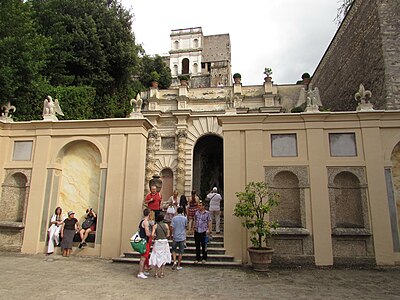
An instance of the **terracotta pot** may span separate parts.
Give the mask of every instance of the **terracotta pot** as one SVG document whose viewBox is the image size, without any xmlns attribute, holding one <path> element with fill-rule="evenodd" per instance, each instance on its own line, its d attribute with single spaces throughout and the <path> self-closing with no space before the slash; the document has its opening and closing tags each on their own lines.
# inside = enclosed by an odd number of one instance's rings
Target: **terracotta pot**
<svg viewBox="0 0 400 300">
<path fill-rule="evenodd" d="M 272 77 L 268 76 L 264 78 L 265 82 L 271 82 L 272 81 Z"/>
<path fill-rule="evenodd" d="M 188 81 L 186 80 L 180 80 L 180 85 L 183 86 L 188 86 Z"/>
<path fill-rule="evenodd" d="M 158 87 L 159 83 L 156 81 L 152 81 L 151 83 L 151 87 L 156 88 Z"/>
<path fill-rule="evenodd" d="M 239 77 L 235 78 L 234 79 L 234 83 L 236 84 L 240 84 L 241 82 L 241 78 Z"/>
<path fill-rule="evenodd" d="M 250 247 L 246 250 L 248 250 L 253 269 L 256 271 L 264 272 L 268 271 L 268 267 L 271 262 L 273 253 L 274 251 L 273 249 L 269 247 L 261 248 Z"/>
</svg>

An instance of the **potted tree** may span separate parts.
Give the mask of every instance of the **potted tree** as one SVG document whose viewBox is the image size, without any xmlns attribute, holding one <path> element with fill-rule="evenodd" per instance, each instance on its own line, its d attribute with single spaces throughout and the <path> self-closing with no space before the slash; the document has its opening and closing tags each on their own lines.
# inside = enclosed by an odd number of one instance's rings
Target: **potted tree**
<svg viewBox="0 0 400 300">
<path fill-rule="evenodd" d="M 234 210 L 234 215 L 242 219 L 242 226 L 246 228 L 250 231 L 250 239 L 252 246 L 247 249 L 249 254 L 253 269 L 257 271 L 267 271 L 274 251 L 271 247 L 268 247 L 268 238 L 275 234 L 278 223 L 275 221 L 266 220 L 266 215 L 271 212 L 272 208 L 278 205 L 279 194 L 270 191 L 268 185 L 264 182 L 251 182 L 246 185 L 244 192 L 237 192 L 236 196 L 239 200 L 236 204 Z"/>
<path fill-rule="evenodd" d="M 272 78 L 271 76 L 272 74 L 273 73 L 271 68 L 268 68 L 266 67 L 263 73 L 267 76 L 264 78 L 265 82 L 271 82 Z"/>
<path fill-rule="evenodd" d="M 154 88 L 158 87 L 160 78 L 160 76 L 158 72 L 154 70 L 150 73 L 151 83 L 151 87 L 156 87 Z"/>
<path fill-rule="evenodd" d="M 236 73 L 233 75 L 234 83 L 237 84 L 241 83 L 241 75 L 240 73 Z"/>
<path fill-rule="evenodd" d="M 178 77 L 178 78 L 180 81 L 181 86 L 186 86 L 188 85 L 189 77 L 186 75 L 181 75 L 179 76 Z"/>
</svg>

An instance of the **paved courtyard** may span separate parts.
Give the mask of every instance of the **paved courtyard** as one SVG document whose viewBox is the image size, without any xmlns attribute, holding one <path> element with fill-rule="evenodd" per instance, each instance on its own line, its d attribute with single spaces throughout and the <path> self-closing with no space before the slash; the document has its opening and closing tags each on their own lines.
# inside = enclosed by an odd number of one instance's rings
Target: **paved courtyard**
<svg viewBox="0 0 400 300">
<path fill-rule="evenodd" d="M 84 257 L 76 257 L 64 258 L 60 256 L 30 255 L 0 253 L 0 299 L 142 299 L 282 299 L 400 299 L 400 267 L 365 269 L 353 269 L 281 268 L 274 268 L 267 274 L 254 272 L 248 268 L 222 268 L 202 266 L 185 267 L 180 271 L 173 271 L 168 267 L 164 278 L 136 279 L 138 265 L 113 263 L 109 260 Z"/>
</svg>

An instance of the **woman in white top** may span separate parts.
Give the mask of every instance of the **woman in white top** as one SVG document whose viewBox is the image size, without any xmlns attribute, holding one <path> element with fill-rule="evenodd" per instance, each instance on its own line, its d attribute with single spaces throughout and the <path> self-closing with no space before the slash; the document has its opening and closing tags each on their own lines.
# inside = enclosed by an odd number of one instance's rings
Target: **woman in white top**
<svg viewBox="0 0 400 300">
<path fill-rule="evenodd" d="M 165 213 L 164 222 L 169 224 L 174 216 L 177 215 L 177 208 L 179 207 L 179 203 L 180 199 L 178 196 L 178 192 L 176 190 L 172 193 L 174 194 L 164 203 L 164 208 L 163 206 Z"/>
<path fill-rule="evenodd" d="M 47 254 L 49 255 L 53 253 L 55 245 L 58 245 L 60 241 L 60 232 L 65 216 L 62 215 L 62 211 L 61 207 L 56 207 L 55 212 L 51 218 L 50 222 L 50 226 L 48 230 L 48 234 L 49 238 L 48 243 L 48 249 Z"/>
</svg>

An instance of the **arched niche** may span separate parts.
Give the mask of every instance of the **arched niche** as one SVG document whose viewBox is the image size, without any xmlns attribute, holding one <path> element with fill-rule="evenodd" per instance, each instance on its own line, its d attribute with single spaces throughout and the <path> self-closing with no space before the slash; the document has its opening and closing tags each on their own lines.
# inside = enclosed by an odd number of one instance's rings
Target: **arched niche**
<svg viewBox="0 0 400 300">
<path fill-rule="evenodd" d="M 274 207 L 270 214 L 270 219 L 279 221 L 279 227 L 284 228 L 301 228 L 306 229 L 306 208 L 305 189 L 309 188 L 308 171 L 306 167 L 300 166 L 284 166 L 280 167 L 265 167 L 265 171 L 266 181 L 269 185 L 272 191 L 280 194 L 279 206 Z"/>
<path fill-rule="evenodd" d="M 301 216 L 301 204 L 300 196 L 299 181 L 296 175 L 289 171 L 281 171 L 275 175 L 273 179 L 272 184 L 274 191 L 278 192 L 280 196 L 279 199 L 279 205 L 276 207 L 274 207 L 270 214 L 270 219 L 278 221 L 280 227 L 302 227 Z"/>
<path fill-rule="evenodd" d="M 198 72 L 198 65 L 199 64 L 195 63 L 193 65 L 193 74 L 197 74 Z"/>
<path fill-rule="evenodd" d="M 65 146 L 62 153 L 61 164 L 62 174 L 59 195 L 59 203 L 64 211 L 74 210 L 78 219 L 82 218 L 87 208 L 93 208 L 97 213 L 99 204 L 100 184 L 100 171 L 101 155 L 99 149 L 92 143 L 85 141 L 76 141 Z"/>
<path fill-rule="evenodd" d="M 177 50 L 179 49 L 179 41 L 174 41 L 174 49 Z"/>
<path fill-rule="evenodd" d="M 357 177 L 353 174 L 349 172 L 341 172 L 335 176 L 334 180 L 335 190 L 335 195 L 334 199 L 335 203 L 335 227 L 344 228 L 364 228 L 364 224 L 362 210 L 362 203 L 360 187 L 360 183 Z"/>
<path fill-rule="evenodd" d="M 12 171 L 7 174 L 5 181 L 2 186 L 2 193 L 0 203 L 0 221 L 19 222 L 23 223 L 27 196 L 28 196 L 28 177 L 23 173 L 19 171 Z"/>
<path fill-rule="evenodd" d="M 331 213 L 331 225 L 334 233 L 343 234 L 349 233 L 354 234 L 368 234 L 370 227 L 369 223 L 367 197 L 366 190 L 367 186 L 366 182 L 365 171 L 363 167 L 328 167 L 328 177 L 329 197 Z"/>
</svg>

